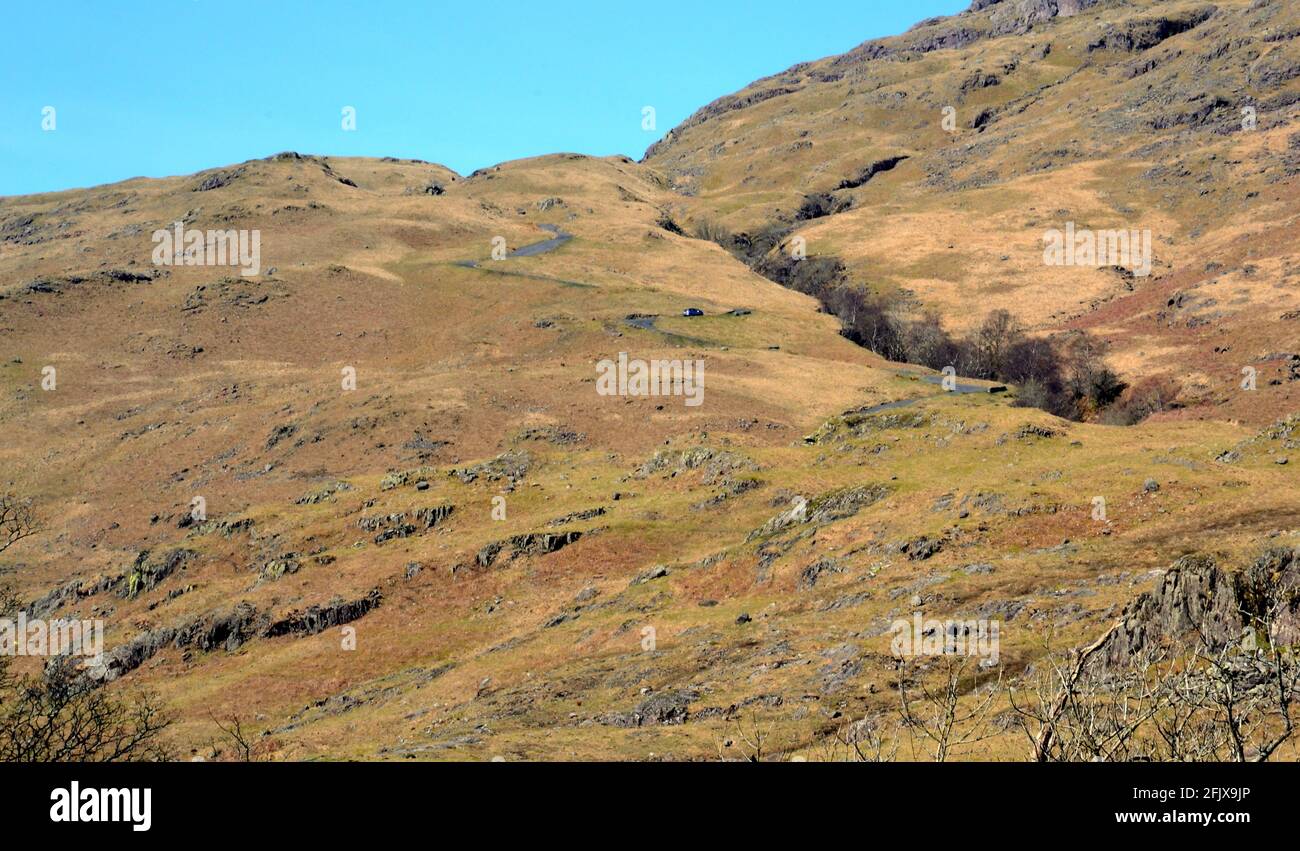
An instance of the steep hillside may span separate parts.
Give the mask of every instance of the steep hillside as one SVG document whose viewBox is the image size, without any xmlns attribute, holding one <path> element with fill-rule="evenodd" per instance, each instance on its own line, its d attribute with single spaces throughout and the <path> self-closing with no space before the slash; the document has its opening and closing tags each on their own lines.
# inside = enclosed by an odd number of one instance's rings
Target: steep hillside
<svg viewBox="0 0 1300 851">
<path fill-rule="evenodd" d="M 704 107 L 647 152 L 646 161 L 692 199 L 679 205 L 689 218 L 714 220 L 739 233 L 756 234 L 778 222 L 787 228 L 776 251 L 789 252 L 792 237 L 804 237 L 809 254 L 842 258 L 853 281 L 880 291 L 901 293 L 917 310 L 936 309 L 954 329 L 968 328 L 992 308 L 1008 308 L 1041 333 L 1087 328 L 1112 343 L 1112 361 L 1130 381 L 1167 374 L 1180 383 L 1192 417 L 1236 418 L 1262 424 L 1296 407 L 1300 368 L 1300 308 L 1294 280 L 1300 57 L 1300 15 L 1293 4 L 1252 0 L 1145 2 L 1007 0 L 975 3 L 967 13 L 920 24 L 905 35 L 863 44 L 851 52 L 794 67 Z M 1044 265 L 1044 233 L 1071 223 L 1081 229 L 1151 231 L 1150 276 L 1100 262 L 1094 267 Z M 1238 392 L 1246 366 L 1256 370 L 1258 393 Z"/>
<path fill-rule="evenodd" d="M 1044 649 L 1090 642 L 1181 556 L 1211 552 L 1223 566 L 1249 564 L 1263 547 L 1300 548 L 1295 385 L 1261 357 L 1300 349 L 1288 271 L 1291 185 L 1296 13 L 1281 2 L 1097 4 L 1005 1 L 773 77 L 701 110 L 640 162 L 564 154 L 510 162 L 463 177 L 432 163 L 283 154 L 186 176 L 0 200 L 0 490 L 29 498 L 45 529 L 0 555 L 0 568 L 33 618 L 104 618 L 109 653 L 87 672 L 107 690 L 155 689 L 176 718 L 166 737 L 181 757 L 230 758 L 215 721 L 239 716 L 264 759 L 701 759 L 749 757 L 755 723 L 774 754 L 814 756 L 845 724 L 894 712 L 899 671 L 889 625 L 914 614 L 998 620 L 1006 679 L 1022 676 Z M 1206 404 L 1127 428 L 1061 420 L 974 381 L 946 394 L 928 371 L 886 361 L 849 341 L 814 299 L 771 282 L 714 242 L 679 231 L 709 220 L 750 233 L 785 219 L 816 254 L 841 256 L 858 283 L 905 289 L 957 327 L 1008 305 L 1044 332 L 1087 327 L 1107 336 L 1125 376 L 1169 370 Z M 1154 229 L 1158 262 L 1151 278 L 1041 266 L 1043 227 L 1069 219 Z M 258 231 L 257 267 L 159 264 L 157 233 L 179 223 L 187 230 Z M 702 395 L 605 395 L 601 363 L 620 358 L 704 362 Z M 961 757 L 1022 758 L 1023 733 L 1007 725 Z M 1260 365 L 1259 389 L 1243 400 L 1233 377 L 1249 362 Z M 797 221 L 794 214 L 820 192 L 837 212 Z M 1239 130 L 1240 91 L 1258 106 L 1258 130 Z M 939 126 L 945 104 L 957 106 L 960 133 Z"/>
</svg>

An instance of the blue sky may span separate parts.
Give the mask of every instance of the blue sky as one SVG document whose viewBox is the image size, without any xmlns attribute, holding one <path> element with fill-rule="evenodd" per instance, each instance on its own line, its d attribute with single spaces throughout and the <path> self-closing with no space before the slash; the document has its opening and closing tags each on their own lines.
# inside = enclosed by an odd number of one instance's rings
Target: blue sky
<svg viewBox="0 0 1300 851">
<path fill-rule="evenodd" d="M 655 3 L 575 2 L 449 2 L 312 0 L 175 0 L 165 3 L 124 0 L 45 1 L 7 4 L 0 33 L 0 196 L 102 184 L 137 176 L 183 174 L 288 150 L 317 154 L 413 157 L 438 162 L 464 173 L 505 160 L 558 151 L 639 156 L 649 144 L 704 103 L 798 62 L 844 51 L 869 38 L 901 32 L 924 17 L 961 11 L 970 0 L 804 0 L 795 4 L 765 0 L 664 0 Z M 656 108 L 656 132 L 642 130 L 642 107 Z M 342 130 L 343 107 L 356 109 L 356 131 Z M 55 130 L 42 130 L 42 109 L 54 106 Z"/>
</svg>

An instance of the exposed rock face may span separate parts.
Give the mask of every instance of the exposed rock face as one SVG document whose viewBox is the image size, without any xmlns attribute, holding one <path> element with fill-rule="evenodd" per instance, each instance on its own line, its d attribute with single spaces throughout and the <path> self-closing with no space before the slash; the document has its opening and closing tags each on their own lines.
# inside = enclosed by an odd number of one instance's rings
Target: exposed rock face
<svg viewBox="0 0 1300 851">
<path fill-rule="evenodd" d="M 113 577 L 103 577 L 96 582 L 84 585 L 82 580 L 75 579 L 50 591 L 27 606 L 25 610 L 31 617 L 46 618 L 67 603 L 112 589 L 119 578 Z"/>
<path fill-rule="evenodd" d="M 275 621 L 245 601 L 224 612 L 209 612 L 191 619 L 178 626 L 164 627 L 147 631 L 105 653 L 101 661 L 87 668 L 86 675 L 92 683 L 103 684 L 135 670 L 168 645 L 178 648 L 193 648 L 204 651 L 222 648 L 231 652 L 253 637 L 303 636 L 316 634 L 328 628 L 357 620 L 381 604 L 382 594 L 376 589 L 360 599 L 348 601 L 338 598 L 323 606 L 311 606 L 302 612 L 295 611 Z"/>
<path fill-rule="evenodd" d="M 383 597 L 377 588 L 364 597 L 350 601 L 337 598 L 324 606 L 312 606 L 301 612 L 292 612 L 287 616 L 270 624 L 264 632 L 265 637 L 275 637 L 283 635 L 314 635 L 328 628 L 351 622 L 358 619 L 380 605 Z"/>
<path fill-rule="evenodd" d="M 109 682 L 137 668 L 176 638 L 176 630 L 169 628 L 163 628 L 142 633 L 123 645 L 119 645 L 104 655 L 102 663 L 88 668 L 87 675 L 91 681 L 99 683 Z"/>
<path fill-rule="evenodd" d="M 879 501 L 889 494 L 889 489 L 880 485 L 866 485 L 827 492 L 807 501 L 797 499 L 789 510 L 781 512 L 762 526 L 750 533 L 746 540 L 750 541 L 773 534 L 789 527 L 805 524 L 815 526 L 851 517 L 861 509 Z"/>
<path fill-rule="evenodd" d="M 246 173 L 244 168 L 237 168 L 227 171 L 217 171 L 206 176 L 200 183 L 193 187 L 192 191 L 199 192 L 211 191 L 226 186 Z"/>
<path fill-rule="evenodd" d="M 228 612 L 201 615 L 177 627 L 164 627 L 147 631 L 105 653 L 101 663 L 88 668 L 86 673 L 91 682 L 102 683 L 112 681 L 139 667 L 168 645 L 179 648 L 194 647 L 204 651 L 222 647 L 229 651 L 236 649 L 266 626 L 269 620 L 250 604 L 241 602 Z"/>
<path fill-rule="evenodd" d="M 900 163 L 910 157 L 907 155 L 898 155 L 873 162 L 861 171 L 856 177 L 843 180 L 836 188 L 841 189 L 857 188 L 865 184 L 878 174 L 892 170 Z M 987 85 L 996 85 L 996 77 L 993 77 L 994 82 Z"/>
<path fill-rule="evenodd" d="M 1203 637 L 1214 652 L 1243 639 L 1248 629 L 1259 631 L 1268 626 L 1269 635 L 1258 635 L 1258 640 L 1285 645 L 1300 643 L 1300 550 L 1277 548 L 1266 551 L 1243 571 L 1234 573 L 1220 568 L 1212 557 L 1200 554 L 1181 557 L 1166 573 L 1158 589 L 1143 594 L 1126 607 L 1119 627 L 1106 641 L 1100 651 L 1106 665 L 1127 666 L 1143 651 L 1167 644 L 1198 645 Z"/>
<path fill-rule="evenodd" d="M 606 714 L 599 719 L 601 723 L 611 726 L 622 727 L 637 727 L 655 725 L 678 725 L 686 723 L 690 716 L 689 704 L 698 698 L 698 693 L 689 689 L 664 692 L 652 695 L 643 701 L 631 712 Z"/>
<path fill-rule="evenodd" d="M 170 551 L 160 562 L 149 562 L 148 551 L 140 552 L 134 565 L 119 581 L 117 591 L 120 596 L 129 598 L 154 588 L 196 555 L 193 551 L 180 549 Z"/>
<path fill-rule="evenodd" d="M 427 531 L 450 517 L 454 510 L 454 505 L 439 505 L 418 509 L 412 516 L 416 523 L 408 522 L 408 514 L 405 512 L 359 517 L 358 524 L 363 530 L 376 533 L 374 540 L 377 545 L 396 538 L 405 538 L 415 534 L 421 530 Z"/>
<path fill-rule="evenodd" d="M 998 35 L 1023 33 L 1028 31 L 1038 24 L 1047 22 L 1058 17 L 1071 17 L 1099 4 L 1102 0 L 1014 0 L 1007 2 L 1000 0 L 993 0 L 993 2 L 984 2 L 980 9 L 995 5 L 999 6 L 990 15 L 989 19 L 993 27 L 993 33 Z"/>
<path fill-rule="evenodd" d="M 129 599 L 156 587 L 178 570 L 183 569 L 197 554 L 193 551 L 185 549 L 173 549 L 160 559 L 151 561 L 148 549 L 140 551 L 131 567 L 117 576 L 105 576 L 88 584 L 79 578 L 52 590 L 26 607 L 27 613 L 33 617 L 44 618 L 57 611 L 68 603 L 100 593 L 111 592 L 121 597 Z"/>
<path fill-rule="evenodd" d="M 1130 20 L 1109 28 L 1105 34 L 1087 46 L 1089 50 L 1105 49 L 1118 50 L 1135 53 L 1147 50 L 1172 37 L 1204 23 L 1217 12 L 1217 7 L 1207 6 L 1182 14 Z"/>
<path fill-rule="evenodd" d="M 204 651 L 222 648 L 232 652 L 268 625 L 270 619 L 264 614 L 259 614 L 256 608 L 247 602 L 241 602 L 228 612 L 206 615 L 192 622 L 177 632 L 176 641 L 178 646 L 192 646 Z"/>
<path fill-rule="evenodd" d="M 523 556 L 549 554 L 577 541 L 582 537 L 583 532 L 577 530 L 560 533 L 531 533 L 515 536 L 505 541 L 492 542 L 482 547 L 475 558 L 479 567 L 491 567 L 502 552 L 509 546 L 511 559 Z"/>
</svg>

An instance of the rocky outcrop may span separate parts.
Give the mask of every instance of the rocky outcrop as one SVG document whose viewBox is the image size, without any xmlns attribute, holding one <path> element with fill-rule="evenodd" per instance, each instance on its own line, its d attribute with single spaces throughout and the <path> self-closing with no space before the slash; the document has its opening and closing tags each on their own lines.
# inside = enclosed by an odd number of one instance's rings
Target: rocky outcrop
<svg viewBox="0 0 1300 851">
<path fill-rule="evenodd" d="M 697 447 L 684 450 L 661 450 L 641 465 L 632 475 L 636 478 L 645 478 L 658 473 L 667 473 L 671 478 L 688 471 L 698 470 L 702 472 L 701 481 L 705 484 L 713 484 L 723 480 L 733 473 L 740 471 L 756 471 L 760 468 L 751 460 L 731 450 L 719 450 L 707 447 Z"/>
<path fill-rule="evenodd" d="M 826 492 L 809 501 L 797 497 L 789 509 L 778 514 L 750 533 L 746 540 L 750 541 L 771 535 L 793 526 L 804 525 L 816 526 L 851 517 L 861 509 L 879 501 L 889 494 L 889 489 L 881 485 L 865 485 Z"/>
<path fill-rule="evenodd" d="M 1126 607 L 1117 626 L 1104 642 L 1098 654 L 1108 666 L 1125 667 L 1146 652 L 1164 646 L 1196 647 L 1214 652 L 1244 640 L 1290 646 L 1300 643 L 1300 549 L 1276 548 L 1264 552 L 1242 571 L 1234 572 L 1221 568 L 1213 557 L 1206 555 L 1186 555 L 1173 564 L 1155 590 L 1144 593 Z"/>
<path fill-rule="evenodd" d="M 268 619 L 249 603 L 242 602 L 227 612 L 204 614 L 175 627 L 164 627 L 143 632 L 131 640 L 108 651 L 99 663 L 90 665 L 85 672 L 90 681 L 99 684 L 109 682 L 136 669 L 169 645 L 178 648 L 193 647 L 205 651 L 222 647 L 229 651 L 235 650 L 267 625 Z"/>
<path fill-rule="evenodd" d="M 224 187 L 243 176 L 246 170 L 243 166 L 234 169 L 209 173 L 196 185 L 191 189 L 195 192 L 205 192 Z"/>
<path fill-rule="evenodd" d="M 227 612 L 210 613 L 191 622 L 176 632 L 175 642 L 178 647 L 193 647 L 205 651 L 222 648 L 229 652 L 237 649 L 269 625 L 269 617 L 247 602 L 241 602 Z"/>
<path fill-rule="evenodd" d="M 843 180 L 836 189 L 846 189 L 857 188 L 868 182 L 878 174 L 892 170 L 900 163 L 910 157 L 907 155 L 899 155 L 875 161 L 870 164 L 859 173 L 856 177 Z"/>
<path fill-rule="evenodd" d="M 801 571 L 797 587 L 801 590 L 812 589 L 824 575 L 844 572 L 839 559 L 831 557 L 823 557 L 809 564 Z"/>
<path fill-rule="evenodd" d="M 533 463 L 532 456 L 526 451 L 504 453 L 491 460 L 467 467 L 449 470 L 449 475 L 458 479 L 465 484 L 469 484 L 480 478 L 493 482 L 504 480 L 517 483 L 526 476 Z"/>
<path fill-rule="evenodd" d="M 375 533 L 374 541 L 377 546 L 389 540 L 408 537 L 422 531 L 428 531 L 449 518 L 454 511 L 454 505 L 439 505 L 422 508 L 409 515 L 405 512 L 365 516 L 358 519 L 358 525 L 365 531 Z"/>
<path fill-rule="evenodd" d="M 501 553 L 509 549 L 509 559 L 533 555 L 544 555 L 554 552 L 579 540 L 584 533 L 580 531 L 575 530 L 561 533 L 530 533 L 514 536 L 507 540 L 491 542 L 480 549 L 476 556 L 476 562 L 479 567 L 491 567 L 497 560 Z"/>
<path fill-rule="evenodd" d="M 1205 6 L 1182 14 L 1132 19 L 1107 28 L 1105 33 L 1088 45 L 1088 50 L 1117 50 L 1133 53 L 1145 51 L 1174 36 L 1195 28 L 1209 19 L 1218 11 L 1216 6 Z"/>
<path fill-rule="evenodd" d="M 605 515 L 608 510 L 604 507 L 596 507 L 575 512 L 554 519 L 547 522 L 547 527 L 556 527 L 566 525 L 574 522 L 586 520 Z"/>
<path fill-rule="evenodd" d="M 600 723 L 610 726 L 621 727 L 637 727 L 657 725 L 678 725 L 686 723 L 690 716 L 689 704 L 698 698 L 698 693 L 690 688 L 653 694 L 644 700 L 631 712 L 609 713 L 599 718 Z"/>
<path fill-rule="evenodd" d="M 43 276 L 32 280 L 11 294 L 17 295 L 46 294 L 56 295 L 69 292 L 79 286 L 91 284 L 120 284 L 149 283 L 162 276 L 164 272 L 157 270 L 138 272 L 130 270 L 111 269 L 81 274 L 70 274 L 58 276 Z M 5 294 L 0 293 L 0 299 L 6 298 Z"/>
<path fill-rule="evenodd" d="M 382 601 L 382 594 L 377 588 L 364 597 L 349 602 L 337 597 L 325 606 L 314 605 L 301 612 L 295 611 L 286 616 L 271 623 L 263 633 L 267 637 L 275 637 L 287 635 L 304 636 L 317 634 L 331 627 L 345 624 L 358 619 L 379 606 Z"/>
<path fill-rule="evenodd" d="M 777 75 L 758 81 L 748 89 L 718 99 L 701 108 L 647 149 L 643 160 L 664 154 L 685 131 L 718 117 L 800 91 L 809 83 L 832 82 L 841 79 L 847 70 L 862 63 L 899 56 L 914 55 L 964 47 L 990 37 L 1022 33 L 1058 17 L 1070 17 L 1097 5 L 1102 0 L 976 0 L 967 12 L 953 17 L 928 19 L 901 36 L 866 41 L 850 51 L 831 60 L 826 68 L 812 67 L 810 63 L 800 63 Z"/>
<path fill-rule="evenodd" d="M 1059 17 L 1073 17 L 1099 4 L 1102 0 L 987 0 L 980 8 L 997 7 L 989 15 L 992 35 L 1023 34 L 1038 26 Z"/>
<path fill-rule="evenodd" d="M 75 579 L 46 593 L 46 594 L 27 605 L 24 609 L 29 616 L 39 618 L 46 618 L 70 602 L 74 602 L 82 598 L 111 590 L 120 577 L 103 577 L 87 585 L 82 579 Z"/>
<path fill-rule="evenodd" d="M 178 549 L 170 552 L 159 561 L 150 561 L 148 551 L 142 551 L 138 554 L 135 564 L 120 578 L 115 589 L 119 596 L 131 598 L 154 588 L 196 556 L 194 551 Z"/>
<path fill-rule="evenodd" d="M 807 221 L 832 215 L 843 212 L 852 206 L 852 198 L 838 197 L 830 193 L 814 193 L 805 196 L 803 202 L 795 214 L 796 221 Z"/>
<path fill-rule="evenodd" d="M 140 551 L 131 567 L 116 576 L 103 576 L 89 583 L 81 579 L 73 580 L 52 590 L 26 606 L 25 611 L 33 617 L 44 618 L 62 608 L 65 604 L 102 593 L 113 593 L 121 597 L 130 599 L 156 587 L 171 575 L 185 567 L 188 562 L 197 556 L 196 552 L 186 549 L 173 549 L 159 559 L 151 560 L 149 550 Z"/>
<path fill-rule="evenodd" d="M 100 661 L 88 665 L 85 674 L 90 682 L 100 684 L 110 682 L 138 668 L 167 646 L 205 651 L 220 649 L 232 652 L 254 637 L 303 636 L 316 634 L 328 628 L 357 620 L 381 604 L 382 595 L 377 588 L 364 597 L 349 602 L 337 597 L 324 606 L 312 606 L 301 612 L 295 611 L 275 621 L 248 602 L 240 602 L 229 610 L 205 613 L 177 625 L 148 630 L 105 653 Z"/>
</svg>

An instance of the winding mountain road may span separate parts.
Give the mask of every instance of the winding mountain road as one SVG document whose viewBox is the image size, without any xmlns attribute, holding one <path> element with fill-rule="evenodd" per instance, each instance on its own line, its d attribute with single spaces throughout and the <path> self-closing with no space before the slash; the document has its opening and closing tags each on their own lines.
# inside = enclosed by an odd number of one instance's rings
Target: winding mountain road
<svg viewBox="0 0 1300 851">
<path fill-rule="evenodd" d="M 538 227 L 553 234 L 551 238 L 528 244 L 507 253 L 506 258 L 538 256 L 554 250 L 573 239 L 573 235 L 563 231 L 557 225 L 539 224 Z M 454 261 L 454 265 L 470 268 L 482 268 L 480 261 L 467 260 L 463 261 Z"/>
</svg>

